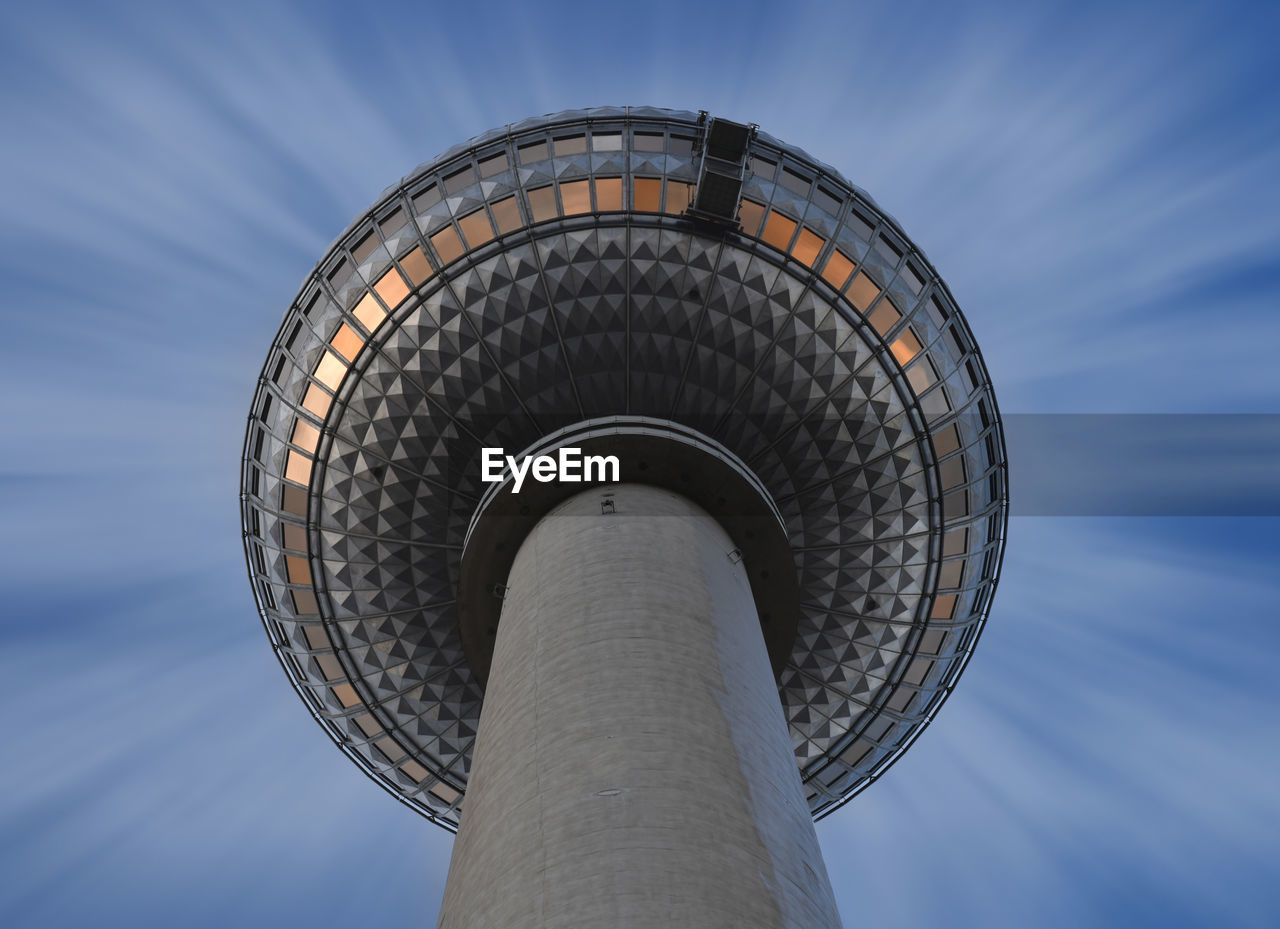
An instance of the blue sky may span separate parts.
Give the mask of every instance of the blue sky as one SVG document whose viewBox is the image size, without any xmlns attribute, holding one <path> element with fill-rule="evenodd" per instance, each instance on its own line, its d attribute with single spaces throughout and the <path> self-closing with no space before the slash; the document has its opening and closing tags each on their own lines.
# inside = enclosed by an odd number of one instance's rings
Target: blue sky
<svg viewBox="0 0 1280 929">
<path fill-rule="evenodd" d="M 445 148 L 493 126 L 570 106 L 640 104 L 700 109 L 755 123 L 840 169 L 898 218 L 946 278 L 970 320 L 1007 413 L 1280 413 L 1280 103 L 1280 8 L 1263 4 L 893 4 L 521 4 L 14 5 L 0 9 L 0 289 L 6 338 L 0 340 L 3 671 L 8 726 L 0 778 L 0 924 L 10 927 L 434 924 L 451 840 L 368 783 L 311 722 L 269 652 L 244 575 L 235 502 L 241 434 L 255 377 L 281 314 L 328 243 L 389 184 Z M 818 829 L 847 926 L 1274 926 L 1280 918 L 1280 843 L 1277 526 L 1274 516 L 1015 517 L 990 624 L 954 698 L 893 771 Z M 1254 493 L 1274 495 L 1274 424 L 1247 469 L 1206 458 L 1168 512 L 1246 512 Z M 1235 490 L 1233 507 L 1194 505 L 1224 482 Z"/>
</svg>

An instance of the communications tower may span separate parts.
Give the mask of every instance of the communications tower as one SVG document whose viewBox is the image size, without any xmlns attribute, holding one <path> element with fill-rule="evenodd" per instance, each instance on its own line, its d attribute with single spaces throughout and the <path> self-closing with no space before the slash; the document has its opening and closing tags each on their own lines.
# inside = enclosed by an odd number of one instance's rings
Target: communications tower
<svg viewBox="0 0 1280 929">
<path fill-rule="evenodd" d="M 241 502 L 246 556 L 259 611 L 279 660 L 312 714 L 343 752 L 397 799 L 457 835 L 439 926 L 472 929 L 729 926 L 835 929 L 840 923 L 812 825 L 874 781 L 912 743 L 954 687 L 984 625 L 1001 564 L 1007 516 L 1006 453 L 991 383 L 973 337 L 944 282 L 899 225 L 836 170 L 746 124 L 648 107 L 561 112 L 493 130 L 443 154 L 387 190 L 327 251 L 286 313 L 258 381 L 245 437 Z"/>
</svg>

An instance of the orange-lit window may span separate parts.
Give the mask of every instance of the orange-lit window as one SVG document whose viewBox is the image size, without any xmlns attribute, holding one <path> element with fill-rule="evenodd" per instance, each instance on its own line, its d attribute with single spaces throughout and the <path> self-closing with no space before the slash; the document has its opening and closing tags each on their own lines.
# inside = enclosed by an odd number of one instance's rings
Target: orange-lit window
<svg viewBox="0 0 1280 929">
<path fill-rule="evenodd" d="M 353 310 L 353 314 L 368 331 L 373 332 L 386 316 L 386 312 L 371 291 L 364 295 Z"/>
<path fill-rule="evenodd" d="M 398 272 L 393 266 L 375 283 L 374 290 L 386 305 L 393 308 L 399 305 L 408 295 L 409 289 Z"/>
<path fill-rule="evenodd" d="M 965 564 L 964 560 L 944 562 L 941 568 L 939 578 L 939 589 L 953 589 L 961 586 Z"/>
<path fill-rule="evenodd" d="M 468 248 L 475 248 L 491 240 L 495 234 L 486 211 L 483 207 L 459 219 L 458 223 Z"/>
<path fill-rule="evenodd" d="M 519 228 L 522 224 L 515 196 L 506 198 L 491 205 L 492 210 L 499 234 L 506 234 Z"/>
<path fill-rule="evenodd" d="M 866 310 L 871 304 L 879 293 L 879 289 L 873 281 L 864 273 L 859 271 L 851 281 L 846 290 L 846 294 L 850 301 L 860 312 Z"/>
<path fill-rule="evenodd" d="M 416 247 L 399 260 L 403 270 L 409 277 L 415 287 L 420 286 L 432 276 L 434 272 L 424 252 L 420 247 Z"/>
<path fill-rule="evenodd" d="M 312 469 L 312 459 L 295 449 L 289 449 L 286 461 L 285 477 L 289 480 L 305 485 L 309 483 Z"/>
<path fill-rule="evenodd" d="M 822 276 L 835 290 L 841 290 L 856 266 L 854 262 L 837 249 L 832 251 L 822 271 Z"/>
<path fill-rule="evenodd" d="M 359 716 L 354 720 L 364 734 L 369 738 L 373 738 L 384 732 L 382 727 L 371 714 L 366 713 Z"/>
<path fill-rule="evenodd" d="M 930 615 L 930 619 L 941 619 L 948 620 L 952 618 L 954 614 L 957 599 L 957 595 L 953 594 L 939 595 L 935 600 Z"/>
<path fill-rule="evenodd" d="M 744 233 L 753 236 L 757 236 L 763 219 L 765 207 L 763 205 L 744 198 L 740 203 L 739 210 L 739 219 Z"/>
<path fill-rule="evenodd" d="M 595 181 L 597 209 L 602 212 L 619 211 L 623 210 L 623 191 L 621 178 L 600 178 Z"/>
<path fill-rule="evenodd" d="M 901 318 L 901 314 L 887 295 L 868 317 L 868 321 L 871 325 L 881 336 L 885 336 Z"/>
<path fill-rule="evenodd" d="M 922 346 L 913 329 L 909 325 L 906 330 L 894 341 L 890 347 L 893 354 L 898 363 L 905 366 L 908 362 L 921 352 Z"/>
<path fill-rule="evenodd" d="M 590 182 L 587 180 L 560 183 L 560 191 L 564 215 L 575 215 L 591 212 Z"/>
<path fill-rule="evenodd" d="M 291 556 L 286 556 L 285 560 L 288 580 L 289 584 L 308 585 L 312 583 L 308 561 L 305 557 Z"/>
<path fill-rule="evenodd" d="M 954 423 L 946 428 L 933 435 L 932 439 L 936 455 L 940 458 L 952 453 L 960 448 L 959 436 Z"/>
<path fill-rule="evenodd" d="M 332 692 L 344 708 L 348 708 L 358 705 L 360 701 L 353 687 L 349 684 L 341 684 L 332 688 Z"/>
<path fill-rule="evenodd" d="M 333 398 L 316 384 L 309 384 L 301 404 L 304 408 L 318 417 L 323 419 L 327 413 Z"/>
<path fill-rule="evenodd" d="M 292 443 L 304 449 L 310 453 L 314 453 L 320 437 L 320 431 L 304 419 L 296 419 L 291 439 Z M 290 529 L 295 528 L 286 524 L 286 538 Z"/>
<path fill-rule="evenodd" d="M 528 191 L 527 195 L 532 216 L 535 223 L 555 218 L 559 215 L 556 203 L 554 188 L 549 185 L 544 187 L 536 188 Z"/>
<path fill-rule="evenodd" d="M 674 215 L 679 215 L 687 209 L 692 199 L 693 185 L 670 180 L 667 184 L 667 192 L 665 212 Z"/>
<path fill-rule="evenodd" d="M 306 626 L 304 630 L 305 637 L 309 648 L 313 650 L 327 650 L 332 648 L 326 632 L 322 626 Z"/>
<path fill-rule="evenodd" d="M 770 213 L 760 237 L 766 243 L 785 252 L 796 229 L 797 223 L 777 211 Z"/>
<path fill-rule="evenodd" d="M 353 361 L 363 346 L 365 339 L 343 322 L 330 341 L 331 346 L 340 354 L 349 361 Z"/>
<path fill-rule="evenodd" d="M 337 355 L 330 352 L 324 352 L 314 374 L 314 378 L 332 390 L 336 390 L 347 370 L 347 366 Z"/>
<path fill-rule="evenodd" d="M 792 250 L 792 256 L 805 265 L 812 267 L 822 248 L 825 244 L 825 240 L 807 228 L 802 227 Z"/>
<path fill-rule="evenodd" d="M 634 209 L 639 212 L 659 212 L 661 207 L 661 189 L 662 183 L 660 179 L 648 178 L 636 178 L 634 182 Z"/>
<path fill-rule="evenodd" d="M 447 226 L 430 237 L 431 244 L 440 258 L 442 264 L 446 264 L 461 256 L 464 252 L 464 247 L 457 233 L 452 226 Z"/>
</svg>

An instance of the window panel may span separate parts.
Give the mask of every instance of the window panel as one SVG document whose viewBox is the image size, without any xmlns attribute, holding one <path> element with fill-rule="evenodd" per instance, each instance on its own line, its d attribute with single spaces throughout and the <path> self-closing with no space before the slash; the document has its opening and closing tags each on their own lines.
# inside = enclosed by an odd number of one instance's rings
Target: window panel
<svg viewBox="0 0 1280 929">
<path fill-rule="evenodd" d="M 452 226 L 447 226 L 430 237 L 431 244 L 439 257 L 442 264 L 447 264 L 464 254 L 464 248 L 460 238 Z"/>
<path fill-rule="evenodd" d="M 342 323 L 330 341 L 330 345 L 349 362 L 354 360 L 364 344 L 364 339 L 346 324 Z"/>
<path fill-rule="evenodd" d="M 316 380 L 335 391 L 345 375 L 348 366 L 335 354 L 327 351 L 323 354 L 314 374 Z"/>
<path fill-rule="evenodd" d="M 291 439 L 292 443 L 313 454 L 318 444 L 320 436 L 320 431 L 304 419 L 298 418 L 295 423 Z M 286 537 L 290 528 L 297 528 L 286 525 Z"/>
<path fill-rule="evenodd" d="M 434 272 L 423 250 L 419 246 L 415 248 L 400 259 L 400 265 L 411 281 L 414 287 L 419 287 L 431 277 Z"/>
<path fill-rule="evenodd" d="M 559 214 L 556 202 L 554 188 L 549 185 L 529 190 L 527 195 L 534 223 L 556 218 Z"/>
<path fill-rule="evenodd" d="M 315 384 L 309 384 L 303 398 L 302 407 L 322 419 L 326 416 L 332 401 L 332 396 Z"/>
<path fill-rule="evenodd" d="M 521 227 L 522 222 L 515 196 L 510 196 L 491 205 L 492 210 L 499 234 L 507 234 Z"/>
<path fill-rule="evenodd" d="M 595 180 L 597 209 L 602 212 L 619 211 L 623 210 L 623 195 L 622 178 L 600 178 Z"/>
<path fill-rule="evenodd" d="M 356 319 L 371 333 L 376 330 L 387 314 L 372 292 L 363 296 L 352 312 Z"/>
<path fill-rule="evenodd" d="M 762 240 L 776 248 L 785 252 L 798 223 L 775 211 L 770 213 L 760 236 Z"/>
<path fill-rule="evenodd" d="M 309 484 L 312 468 L 312 459 L 295 449 L 289 449 L 287 453 L 285 475 L 286 479 L 305 485 Z"/>
<path fill-rule="evenodd" d="M 648 178 L 636 178 L 634 182 L 634 209 L 639 212 L 659 212 L 661 205 L 661 189 L 662 183 L 660 179 Z"/>
<path fill-rule="evenodd" d="M 913 329 L 909 326 L 892 344 L 891 349 L 892 353 L 899 364 L 904 366 L 922 351 L 922 346 Z"/>
<path fill-rule="evenodd" d="M 473 249 L 491 240 L 495 235 L 487 213 L 483 207 L 459 219 L 458 223 L 467 247 Z"/>
<path fill-rule="evenodd" d="M 802 227 L 791 252 L 792 256 L 805 265 L 812 267 L 822 249 L 825 244 L 825 240 L 807 228 Z"/>
<path fill-rule="evenodd" d="M 763 205 L 744 198 L 740 203 L 739 210 L 739 219 L 744 233 L 751 236 L 758 236 L 765 209 Z"/>
<path fill-rule="evenodd" d="M 693 185 L 676 181 L 668 181 L 665 210 L 667 214 L 679 215 L 687 209 L 692 199 Z"/>
<path fill-rule="evenodd" d="M 590 185 L 589 180 L 580 180 L 560 184 L 560 191 L 564 215 L 577 215 L 591 212 Z"/>
</svg>

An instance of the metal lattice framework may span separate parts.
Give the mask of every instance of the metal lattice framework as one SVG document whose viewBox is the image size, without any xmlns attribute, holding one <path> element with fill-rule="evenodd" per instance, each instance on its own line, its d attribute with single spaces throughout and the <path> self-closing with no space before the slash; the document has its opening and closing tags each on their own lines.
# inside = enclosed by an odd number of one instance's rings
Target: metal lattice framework
<svg viewBox="0 0 1280 929">
<path fill-rule="evenodd" d="M 744 152 L 737 222 L 716 224 L 693 212 L 706 125 L 696 114 L 644 108 L 606 108 L 555 114 L 484 134 L 421 167 L 387 192 L 329 249 L 286 314 L 258 382 L 246 435 L 242 495 L 246 554 L 263 623 L 294 686 L 335 743 L 385 788 L 445 828 L 456 828 L 483 696 L 459 643 L 456 596 L 462 540 L 482 495 L 479 455 L 485 445 L 519 450 L 572 423 L 617 414 L 662 418 L 699 431 L 745 461 L 773 497 L 790 537 L 802 599 L 796 641 L 778 683 L 800 770 L 814 816 L 829 813 L 877 777 L 917 736 L 955 684 L 983 626 L 998 575 L 1007 518 L 1006 457 L 994 397 L 973 337 L 943 282 L 894 221 L 834 170 L 757 131 Z"/>
</svg>

